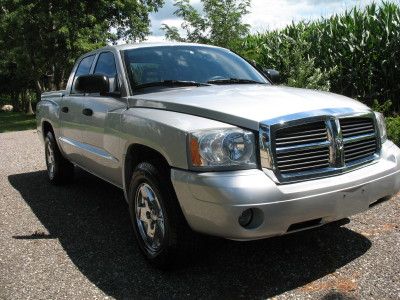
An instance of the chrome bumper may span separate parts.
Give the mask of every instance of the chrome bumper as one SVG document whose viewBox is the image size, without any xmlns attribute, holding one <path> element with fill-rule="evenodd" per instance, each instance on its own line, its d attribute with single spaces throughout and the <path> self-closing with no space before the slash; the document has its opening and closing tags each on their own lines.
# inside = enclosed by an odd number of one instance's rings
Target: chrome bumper
<svg viewBox="0 0 400 300">
<path fill-rule="evenodd" d="M 281 185 L 277 185 L 262 170 L 253 170 L 207 173 L 196 173 L 188 171 L 173 169 L 171 173 L 171 179 L 184 214 L 190 226 L 196 231 L 229 239 L 244 240 L 250 240 L 285 234 L 291 228 L 302 228 L 292 225 L 316 219 L 318 223 L 311 226 L 317 226 L 347 217 L 368 209 L 371 204 L 384 197 L 394 195 L 400 188 L 400 149 L 388 140 L 382 146 L 381 158 L 371 165 L 365 166 L 347 173 L 320 179 Z M 238 219 L 242 212 L 249 208 L 253 208 L 257 219 L 253 228 L 245 228 L 239 225 Z"/>
</svg>

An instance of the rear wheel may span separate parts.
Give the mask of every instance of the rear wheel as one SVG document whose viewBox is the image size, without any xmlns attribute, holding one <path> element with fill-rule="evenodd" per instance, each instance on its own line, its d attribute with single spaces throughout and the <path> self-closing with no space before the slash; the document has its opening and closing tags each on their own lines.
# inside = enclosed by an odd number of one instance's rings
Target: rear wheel
<svg viewBox="0 0 400 300">
<path fill-rule="evenodd" d="M 45 140 L 45 156 L 48 176 L 51 183 L 54 184 L 62 184 L 70 181 L 73 179 L 74 169 L 74 165 L 62 156 L 54 137 L 53 133 L 49 131 L 46 135 Z"/>
<path fill-rule="evenodd" d="M 167 172 L 164 168 L 159 167 L 160 164 L 155 164 L 147 162 L 143 162 L 138 165 L 133 174 L 130 184 L 128 196 L 129 196 L 129 206 L 131 218 L 137 240 L 141 250 L 147 259 L 154 265 L 159 268 L 167 268 L 179 263 L 178 259 L 182 257 L 181 253 L 188 253 L 193 245 L 193 234 L 185 220 L 176 197 Z"/>
</svg>

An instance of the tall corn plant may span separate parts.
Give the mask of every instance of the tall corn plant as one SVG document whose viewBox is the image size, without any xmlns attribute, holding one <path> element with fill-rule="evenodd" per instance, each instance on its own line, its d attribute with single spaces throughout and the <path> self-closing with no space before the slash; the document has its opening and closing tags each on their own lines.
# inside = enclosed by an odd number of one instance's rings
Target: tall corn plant
<svg viewBox="0 0 400 300">
<path fill-rule="evenodd" d="M 339 15 L 313 22 L 292 24 L 281 30 L 248 36 L 240 50 L 242 55 L 262 65 L 275 68 L 281 71 L 286 84 L 327 90 L 326 89 L 358 99 L 370 105 L 375 98 L 381 102 L 392 100 L 395 112 L 400 112 L 400 6 L 394 3 L 385 2 L 379 6 L 373 3 L 362 10 L 356 8 Z"/>
</svg>

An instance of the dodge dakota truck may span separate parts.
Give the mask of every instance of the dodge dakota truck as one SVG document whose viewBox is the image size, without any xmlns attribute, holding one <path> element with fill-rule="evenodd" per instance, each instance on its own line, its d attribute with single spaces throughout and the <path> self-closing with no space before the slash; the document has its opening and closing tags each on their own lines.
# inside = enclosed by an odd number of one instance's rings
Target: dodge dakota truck
<svg viewBox="0 0 400 300">
<path fill-rule="evenodd" d="M 37 107 L 37 127 L 39 136 L 44 142 L 47 171 L 50 183 L 60 184 L 70 181 L 77 166 L 122 189 L 127 202 L 136 238 L 143 254 L 156 266 L 166 266 L 190 247 L 194 232 L 243 241 L 270 237 L 312 228 L 336 221 L 366 210 L 388 199 L 400 190 L 400 149 L 387 139 L 384 117 L 358 101 L 331 93 L 285 87 L 273 84 L 277 72 L 266 72 L 227 49 L 197 44 L 174 43 L 144 44 L 109 46 L 86 54 L 78 59 L 71 73 L 65 90 L 44 93 Z"/>
</svg>

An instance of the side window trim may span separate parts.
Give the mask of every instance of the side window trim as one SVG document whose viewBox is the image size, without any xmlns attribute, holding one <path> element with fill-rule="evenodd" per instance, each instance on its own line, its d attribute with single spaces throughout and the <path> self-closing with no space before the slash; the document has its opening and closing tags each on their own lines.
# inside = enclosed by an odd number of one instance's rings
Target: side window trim
<svg viewBox="0 0 400 300">
<path fill-rule="evenodd" d="M 98 51 L 95 55 L 95 57 L 92 63 L 91 67 L 89 71 L 89 74 L 93 74 L 95 67 L 97 64 L 98 59 L 99 59 L 100 54 Z"/>
</svg>

